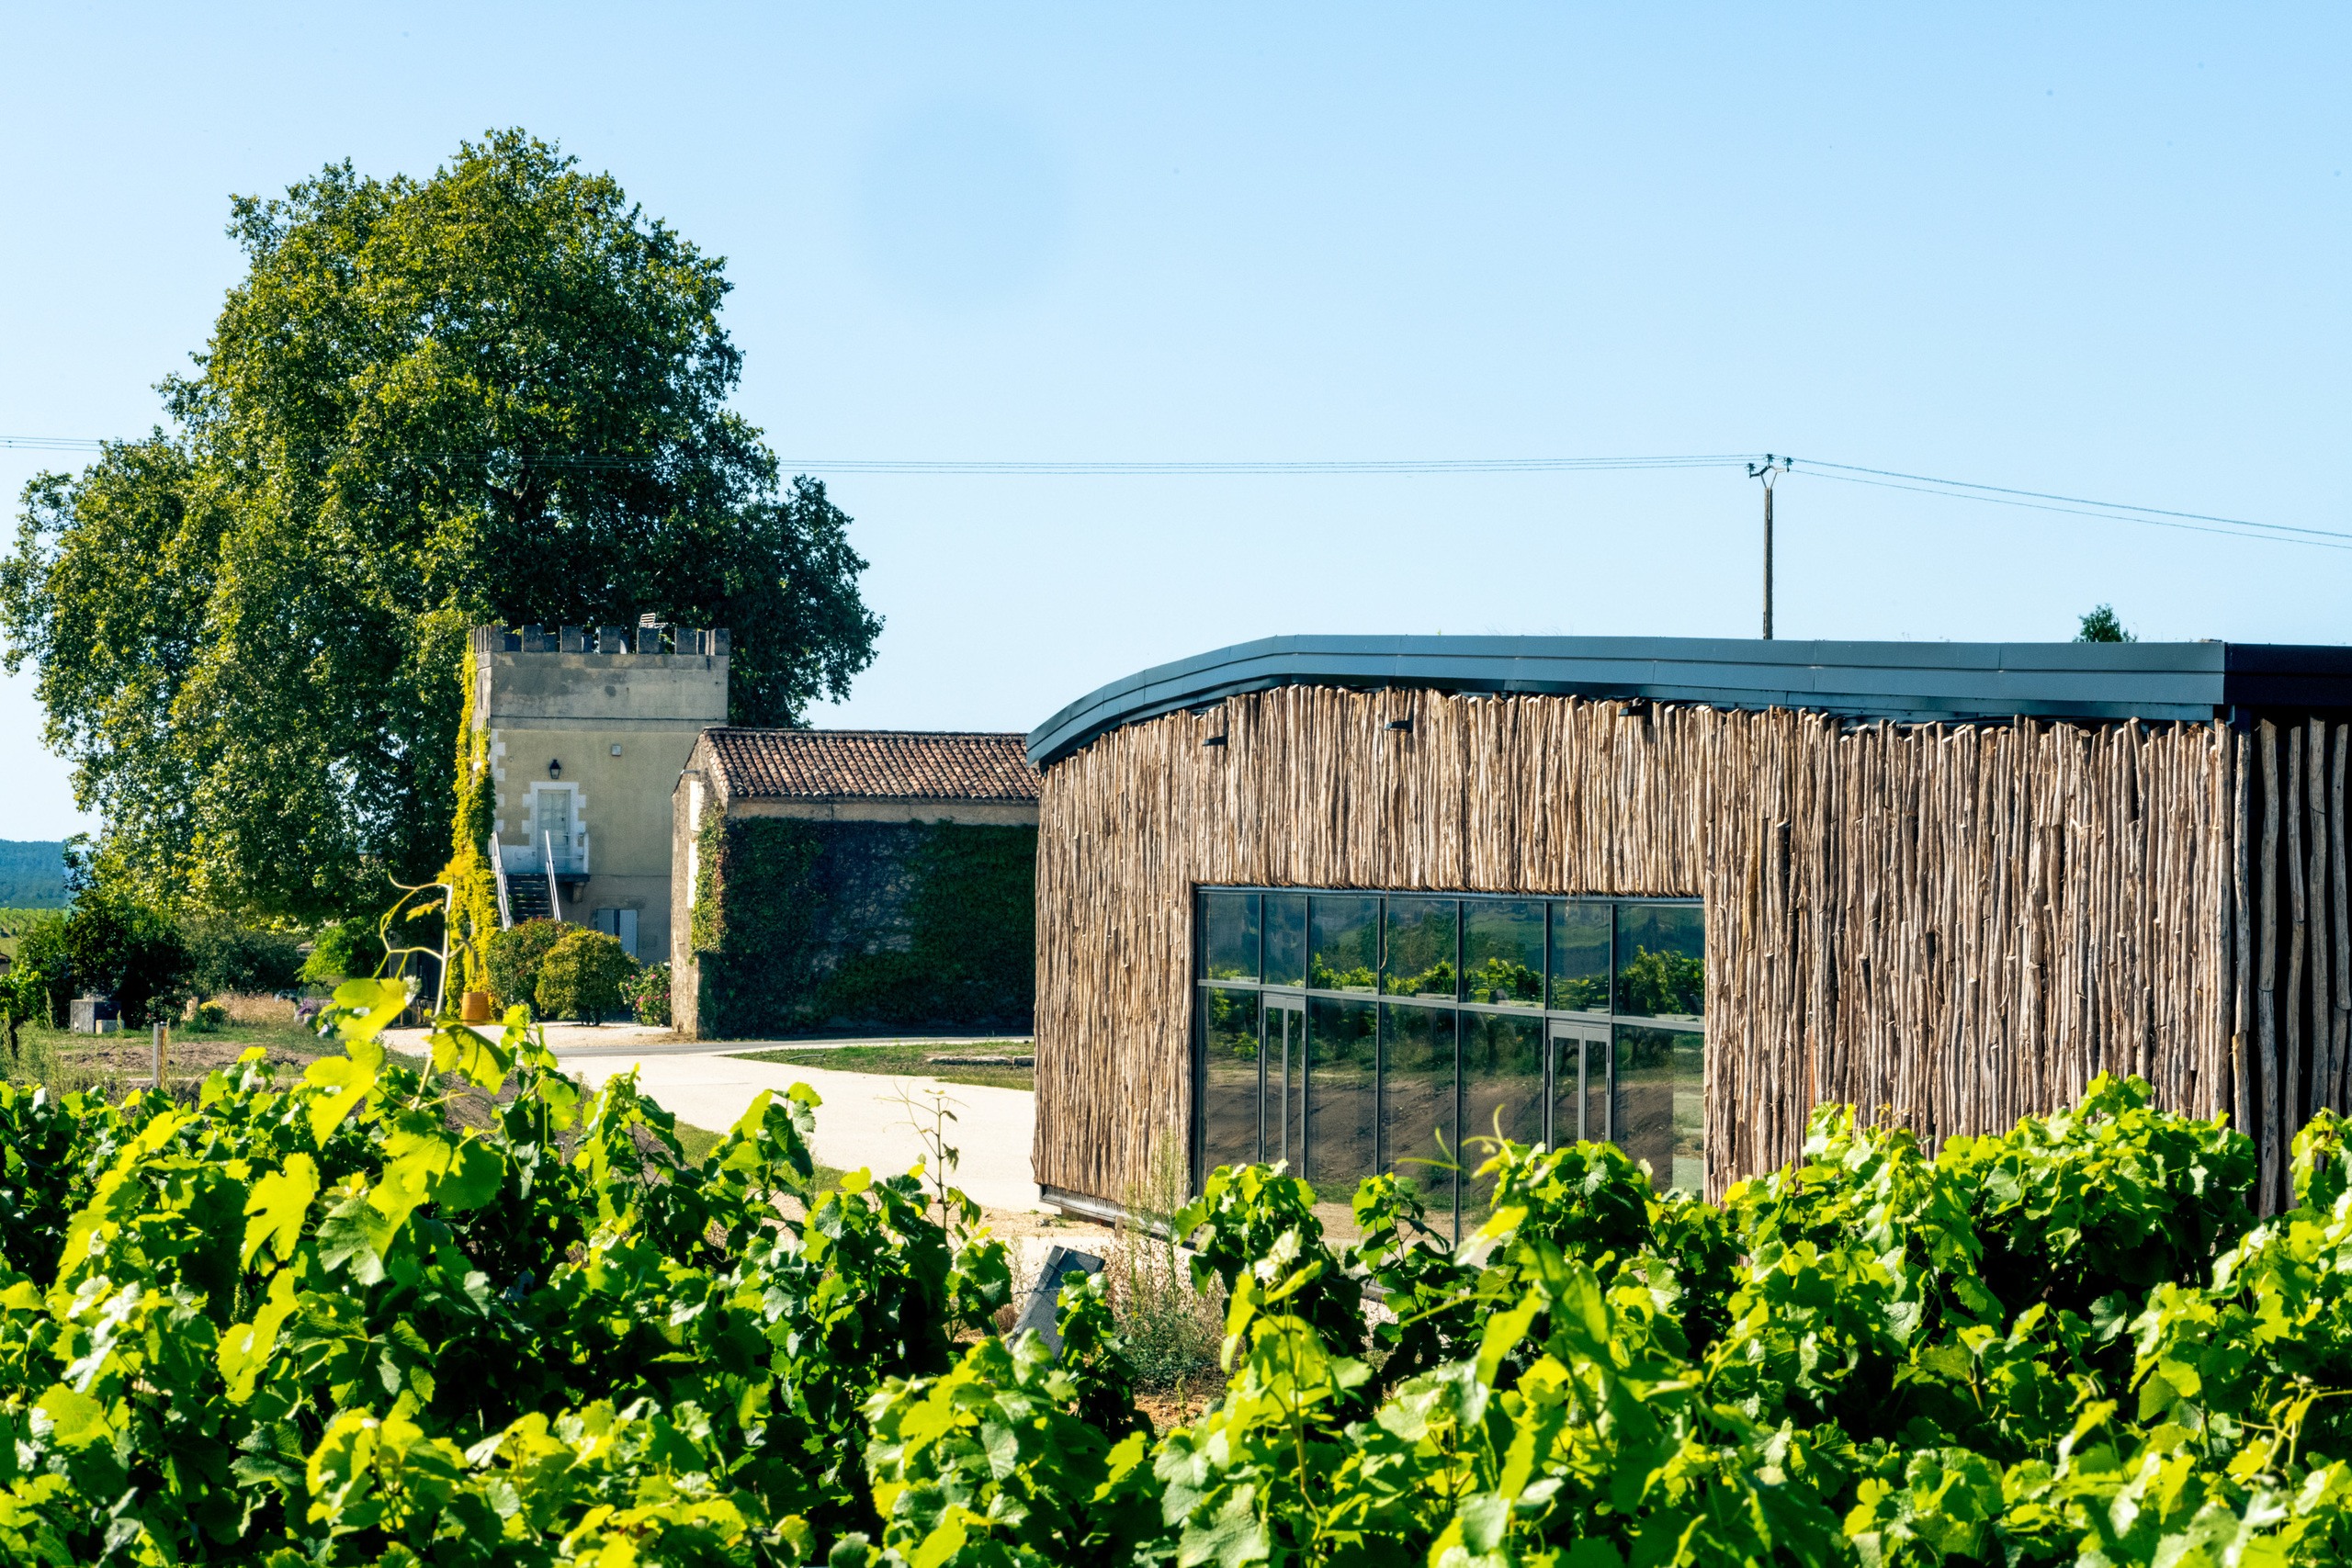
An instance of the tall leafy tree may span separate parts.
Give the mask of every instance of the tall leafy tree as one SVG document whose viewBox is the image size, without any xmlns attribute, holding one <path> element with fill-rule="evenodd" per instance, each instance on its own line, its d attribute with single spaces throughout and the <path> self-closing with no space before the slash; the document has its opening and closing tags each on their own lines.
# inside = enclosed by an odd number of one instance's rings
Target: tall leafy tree
<svg viewBox="0 0 2352 1568">
<path fill-rule="evenodd" d="M 464 628 L 482 621 L 624 624 L 642 614 L 734 629 L 730 709 L 735 723 L 790 725 L 870 662 L 880 623 L 861 600 L 846 518 L 810 479 L 785 482 L 759 432 L 727 407 L 742 359 L 718 321 L 725 267 L 553 146 L 514 130 L 466 145 L 428 180 L 361 178 L 346 161 L 291 187 L 282 199 L 235 198 L 230 231 L 248 261 L 191 373 L 161 384 L 172 426 L 107 448 L 80 476 L 42 475 L 27 487 L 14 552 L 0 561 L 0 613 L 9 668 L 36 663 L 52 744 L 75 760 L 78 797 L 107 823 L 101 864 L 176 899 L 306 918 L 378 903 L 384 874 L 421 881 L 447 855 Z"/>
</svg>

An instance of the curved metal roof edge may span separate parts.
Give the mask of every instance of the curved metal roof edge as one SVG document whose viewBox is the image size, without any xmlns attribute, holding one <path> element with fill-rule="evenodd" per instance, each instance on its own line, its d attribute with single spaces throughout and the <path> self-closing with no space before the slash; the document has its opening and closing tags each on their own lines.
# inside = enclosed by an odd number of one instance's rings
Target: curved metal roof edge
<svg viewBox="0 0 2352 1568">
<path fill-rule="evenodd" d="M 2203 721 L 2233 703 L 2352 708 L 2352 648 L 2230 644 L 2215 641 L 2127 644 L 1786 641 L 1663 637 L 1543 637 L 1293 636 L 1258 639 L 1159 665 L 1103 685 L 1061 709 L 1028 734 L 1029 760 L 1042 769 L 1118 727 L 1239 694 L 1293 683 L 1647 698 L 1745 708 L 1792 707 L 1862 717 L 1909 717 L 1923 720 L 2022 716 Z"/>
</svg>

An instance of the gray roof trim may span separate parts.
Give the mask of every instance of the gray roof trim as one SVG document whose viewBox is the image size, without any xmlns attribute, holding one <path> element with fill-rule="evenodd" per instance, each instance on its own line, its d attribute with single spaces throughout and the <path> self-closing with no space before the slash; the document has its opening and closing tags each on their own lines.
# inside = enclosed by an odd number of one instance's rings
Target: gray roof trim
<svg viewBox="0 0 2352 1568">
<path fill-rule="evenodd" d="M 2015 717 L 2209 721 L 2233 705 L 2352 710 L 2352 648 L 2214 642 L 2110 644 L 1795 641 L 1650 637 L 1268 637 L 1167 663 L 1111 682 L 1070 704 L 1029 734 L 1030 761 L 1042 769 L 1119 726 L 1243 693 L 1302 684 L 1634 697 L 1749 709 L 1781 707 L 1919 722 Z"/>
</svg>

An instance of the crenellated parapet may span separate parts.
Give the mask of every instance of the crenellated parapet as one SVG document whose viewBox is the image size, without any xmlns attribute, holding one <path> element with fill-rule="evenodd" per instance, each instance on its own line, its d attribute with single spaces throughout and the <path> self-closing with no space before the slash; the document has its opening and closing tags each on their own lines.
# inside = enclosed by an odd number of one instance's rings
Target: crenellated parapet
<svg viewBox="0 0 2352 1568">
<path fill-rule="evenodd" d="M 635 626 L 478 626 L 472 630 L 476 655 L 536 653 L 637 657 L 657 655 L 727 658 L 731 649 L 729 628 L 706 628 L 643 621 Z"/>
</svg>

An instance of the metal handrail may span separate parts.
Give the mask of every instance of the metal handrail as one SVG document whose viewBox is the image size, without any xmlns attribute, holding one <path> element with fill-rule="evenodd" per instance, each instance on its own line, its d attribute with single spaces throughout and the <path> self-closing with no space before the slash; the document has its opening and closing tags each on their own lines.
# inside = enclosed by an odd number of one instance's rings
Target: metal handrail
<svg viewBox="0 0 2352 1568">
<path fill-rule="evenodd" d="M 551 834 L 543 830 L 543 852 L 545 855 L 544 864 L 548 891 L 551 919 L 561 919 L 560 897 L 552 847 Z"/>
<path fill-rule="evenodd" d="M 511 913 L 507 877 L 500 841 L 494 832 L 487 840 L 488 855 L 493 871 L 501 929 L 510 929 L 514 923 Z"/>
</svg>

